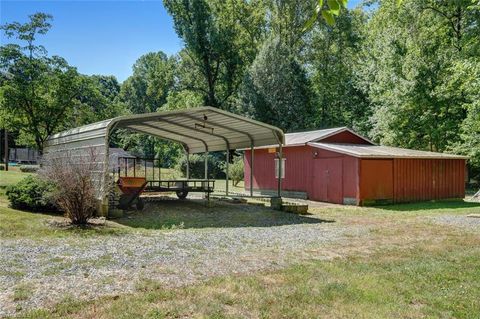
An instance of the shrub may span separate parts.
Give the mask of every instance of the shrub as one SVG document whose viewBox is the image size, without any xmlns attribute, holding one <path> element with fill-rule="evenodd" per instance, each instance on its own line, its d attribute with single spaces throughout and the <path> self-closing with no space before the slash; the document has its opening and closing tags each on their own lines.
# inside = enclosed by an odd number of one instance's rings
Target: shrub
<svg viewBox="0 0 480 319">
<path fill-rule="evenodd" d="M 97 201 L 95 195 L 95 188 L 93 174 L 97 173 L 101 171 L 94 148 L 78 155 L 71 152 L 64 152 L 58 157 L 48 154 L 43 158 L 44 164 L 40 174 L 43 178 L 53 184 L 56 187 L 52 193 L 52 197 L 56 205 L 65 213 L 66 217 L 70 219 L 72 224 L 86 224 L 90 218 L 94 215 Z"/>
<path fill-rule="evenodd" d="M 26 173 L 36 173 L 38 171 L 39 167 L 36 165 L 21 165 L 20 167 L 20 171 Z"/>
<path fill-rule="evenodd" d="M 205 166 L 204 161 L 204 155 L 193 154 L 189 156 L 190 168 L 190 178 L 203 179 L 204 177 Z M 223 169 L 222 162 L 214 154 L 208 154 L 208 177 L 211 179 L 216 179 L 225 178 L 225 174 Z M 186 156 L 182 156 L 176 166 L 176 169 L 186 176 Z"/>
<path fill-rule="evenodd" d="M 229 177 L 232 181 L 234 186 L 237 186 L 239 182 L 244 180 L 244 164 L 243 157 L 239 156 L 238 157 L 234 157 L 233 162 L 229 167 Z"/>
<path fill-rule="evenodd" d="M 38 211 L 50 211 L 55 210 L 55 206 L 53 204 L 51 196 L 54 188 L 53 185 L 35 176 L 27 176 L 16 184 L 8 187 L 6 193 L 12 207 L 15 208 L 37 212 Z"/>
<path fill-rule="evenodd" d="M 4 171 L 5 170 L 5 166 L 4 165 L 0 165 L 0 171 Z"/>
</svg>

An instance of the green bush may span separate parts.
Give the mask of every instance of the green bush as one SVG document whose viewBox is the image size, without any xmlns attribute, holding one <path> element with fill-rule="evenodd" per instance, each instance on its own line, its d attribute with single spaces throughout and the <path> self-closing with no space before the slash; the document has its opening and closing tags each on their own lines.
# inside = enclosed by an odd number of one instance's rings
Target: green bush
<svg viewBox="0 0 480 319">
<path fill-rule="evenodd" d="M 204 155 L 193 154 L 189 156 L 190 168 L 190 178 L 199 179 L 203 179 L 205 170 L 204 161 Z M 208 177 L 211 179 L 220 179 L 225 178 L 225 174 L 223 168 L 222 161 L 220 161 L 216 155 L 208 154 Z M 186 176 L 186 156 L 182 156 L 176 165 L 176 169 L 181 172 L 183 176 Z"/>
<path fill-rule="evenodd" d="M 5 170 L 5 166 L 4 165 L 0 165 L 0 171 L 4 171 Z"/>
<path fill-rule="evenodd" d="M 36 173 L 38 171 L 39 167 L 36 165 L 21 165 L 20 167 L 20 171 L 26 173 Z"/>
<path fill-rule="evenodd" d="M 53 185 L 34 176 L 27 176 L 16 184 L 8 187 L 6 193 L 12 207 L 18 209 L 33 211 L 35 212 L 40 211 L 54 211 L 56 210 L 50 197 L 53 190 Z"/>
<path fill-rule="evenodd" d="M 244 163 L 243 158 L 242 156 L 238 156 L 233 159 L 233 163 L 229 165 L 229 177 L 232 181 L 234 186 L 237 186 L 239 182 L 244 180 Z"/>
</svg>

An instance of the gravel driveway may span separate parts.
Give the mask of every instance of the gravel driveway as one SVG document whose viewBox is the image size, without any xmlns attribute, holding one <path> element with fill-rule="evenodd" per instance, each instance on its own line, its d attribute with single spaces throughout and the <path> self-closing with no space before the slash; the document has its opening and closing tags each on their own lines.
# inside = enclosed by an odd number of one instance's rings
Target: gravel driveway
<svg viewBox="0 0 480 319">
<path fill-rule="evenodd" d="M 113 295 L 135 291 L 143 280 L 153 279 L 169 286 L 179 286 L 206 279 L 213 276 L 246 272 L 283 267 L 302 258 L 328 258 L 328 251 L 323 252 L 321 248 L 331 243 L 344 241 L 348 236 L 364 233 L 368 230 L 324 222 L 303 223 L 264 227 L 245 227 L 160 230 L 120 235 L 106 235 L 84 238 L 59 238 L 44 240 L 2 240 L 0 244 L 0 316 L 13 314 L 20 310 L 49 306 L 68 297 L 89 299 L 105 295 Z"/>
<path fill-rule="evenodd" d="M 442 216 L 434 217 L 434 221 L 441 224 L 454 226 L 466 228 L 471 230 L 480 231 L 480 217 L 469 217 L 465 215 L 446 215 Z"/>
</svg>

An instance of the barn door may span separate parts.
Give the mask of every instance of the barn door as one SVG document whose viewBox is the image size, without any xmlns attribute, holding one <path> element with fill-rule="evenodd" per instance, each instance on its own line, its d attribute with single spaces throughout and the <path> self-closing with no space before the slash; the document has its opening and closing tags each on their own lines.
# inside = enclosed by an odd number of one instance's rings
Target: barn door
<svg viewBox="0 0 480 319">
<path fill-rule="evenodd" d="M 327 159 L 318 159 L 314 160 L 314 170 L 313 174 L 311 199 L 319 201 L 338 203 L 343 203 L 343 171 L 342 158 L 329 158 Z"/>
</svg>

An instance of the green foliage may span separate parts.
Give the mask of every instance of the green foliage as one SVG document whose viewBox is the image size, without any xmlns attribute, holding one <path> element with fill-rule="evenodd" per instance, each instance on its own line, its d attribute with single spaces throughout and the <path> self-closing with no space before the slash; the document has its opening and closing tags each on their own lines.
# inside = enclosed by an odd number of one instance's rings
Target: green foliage
<svg viewBox="0 0 480 319">
<path fill-rule="evenodd" d="M 404 147 L 437 151 L 444 151 L 450 148 L 451 143 L 460 139 L 460 128 L 466 117 L 466 111 L 471 100 L 465 89 L 459 86 L 463 81 L 461 76 L 455 75 L 462 70 L 458 66 L 463 60 L 478 56 L 479 52 L 475 34 L 478 34 L 479 13 L 466 8 L 470 0 L 445 2 L 412 0 L 405 1 L 399 9 L 393 1 L 383 1 L 366 26 L 366 40 L 362 47 L 364 59 L 360 60 L 358 71 L 359 79 L 358 84 L 365 92 L 374 108 L 371 120 L 373 127 L 371 136 L 382 143 Z"/>
<path fill-rule="evenodd" d="M 115 117 L 126 113 L 124 105 L 119 102 L 117 98 L 120 92 L 120 85 L 115 77 L 98 75 L 89 76 L 81 75 L 81 78 L 84 84 L 80 95 L 78 96 L 75 107 L 77 110 L 78 114 L 71 126 L 79 126 Z"/>
<path fill-rule="evenodd" d="M 75 68 L 69 66 L 65 60 L 57 56 L 47 57 L 45 48 L 35 44 L 37 35 L 47 33 L 51 26 L 49 22 L 52 17 L 41 12 L 30 16 L 30 22 L 23 24 L 15 22 L 1 26 L 8 38 L 15 38 L 25 43 L 24 47 L 16 44 L 7 44 L 0 48 L 0 65 L 4 79 L 0 88 L 2 100 L 0 106 L 1 112 L 7 119 L 5 123 L 14 130 L 20 128 L 26 134 L 31 136 L 39 150 L 43 149 L 43 144 L 48 136 L 66 125 L 71 118 L 75 99 L 82 89 L 83 84 Z"/>
<path fill-rule="evenodd" d="M 133 67 L 133 74 L 123 83 L 120 91 L 119 100 L 124 103 L 130 112 L 134 114 L 138 114 L 150 112 L 154 112 L 166 103 L 169 92 L 173 89 L 174 83 L 174 75 L 177 61 L 173 57 L 169 57 L 164 53 L 160 51 L 146 54 L 140 57 L 135 63 Z"/>
<path fill-rule="evenodd" d="M 312 69 L 311 80 L 314 97 L 315 113 L 314 117 L 315 127 L 349 126 L 359 132 L 367 134 L 369 127 L 369 118 L 371 114 L 371 110 L 367 96 L 356 86 L 356 70 L 360 57 L 361 46 L 364 38 L 362 31 L 365 26 L 366 15 L 359 11 L 347 11 L 338 17 L 334 28 L 324 24 L 318 25 L 312 32 L 312 43 L 306 50 L 306 59 L 311 63 Z"/>
<path fill-rule="evenodd" d="M 189 168 L 190 178 L 199 179 L 203 179 L 205 176 L 205 155 L 194 154 L 189 156 Z M 223 168 L 223 164 L 216 154 L 208 154 L 208 179 L 216 179 L 225 178 L 225 174 Z M 179 160 L 177 164 L 176 169 L 181 172 L 183 176 L 186 176 L 187 168 L 187 160 L 186 156 L 182 156 Z"/>
<path fill-rule="evenodd" d="M 51 184 L 46 182 L 35 176 L 27 176 L 15 185 L 8 186 L 6 193 L 11 205 L 13 208 L 27 210 L 36 212 L 39 211 L 55 211 L 55 208 L 52 203 L 51 194 L 54 188 Z"/>
<path fill-rule="evenodd" d="M 335 17 L 339 16 L 341 9 L 346 9 L 348 4 L 348 0 L 329 0 L 325 1 L 323 0 L 318 0 L 312 15 L 308 21 L 304 25 L 303 31 L 305 32 L 311 30 L 321 15 L 324 20 L 328 25 L 333 26 L 335 23 Z"/>
<path fill-rule="evenodd" d="M 239 182 L 244 180 L 244 161 L 242 156 L 236 156 L 238 157 L 234 157 L 233 163 L 229 166 L 229 177 L 232 181 L 234 186 L 237 186 Z"/>
<path fill-rule="evenodd" d="M 40 166 L 34 165 L 22 165 L 19 167 L 21 172 L 26 173 L 36 173 L 38 171 L 39 167 Z"/>
<path fill-rule="evenodd" d="M 239 0 L 224 1 L 217 0 L 164 0 L 164 4 L 168 12 L 172 15 L 177 33 L 183 40 L 186 48 L 180 53 L 181 61 L 179 73 L 180 85 L 183 89 L 187 89 L 202 94 L 203 104 L 217 107 L 228 108 L 228 103 L 241 81 L 246 62 L 253 59 L 258 39 L 262 35 L 259 30 L 264 22 L 260 14 L 265 11 L 260 1 L 247 2 Z"/>
<path fill-rule="evenodd" d="M 297 60 L 293 52 L 276 37 L 267 41 L 263 46 L 245 78 L 240 93 L 240 111 L 266 123 L 278 126 L 286 131 L 305 129 L 311 127 L 312 111 L 312 105 L 310 100 L 311 94 L 309 83 L 306 73 L 302 66 Z"/>
</svg>

